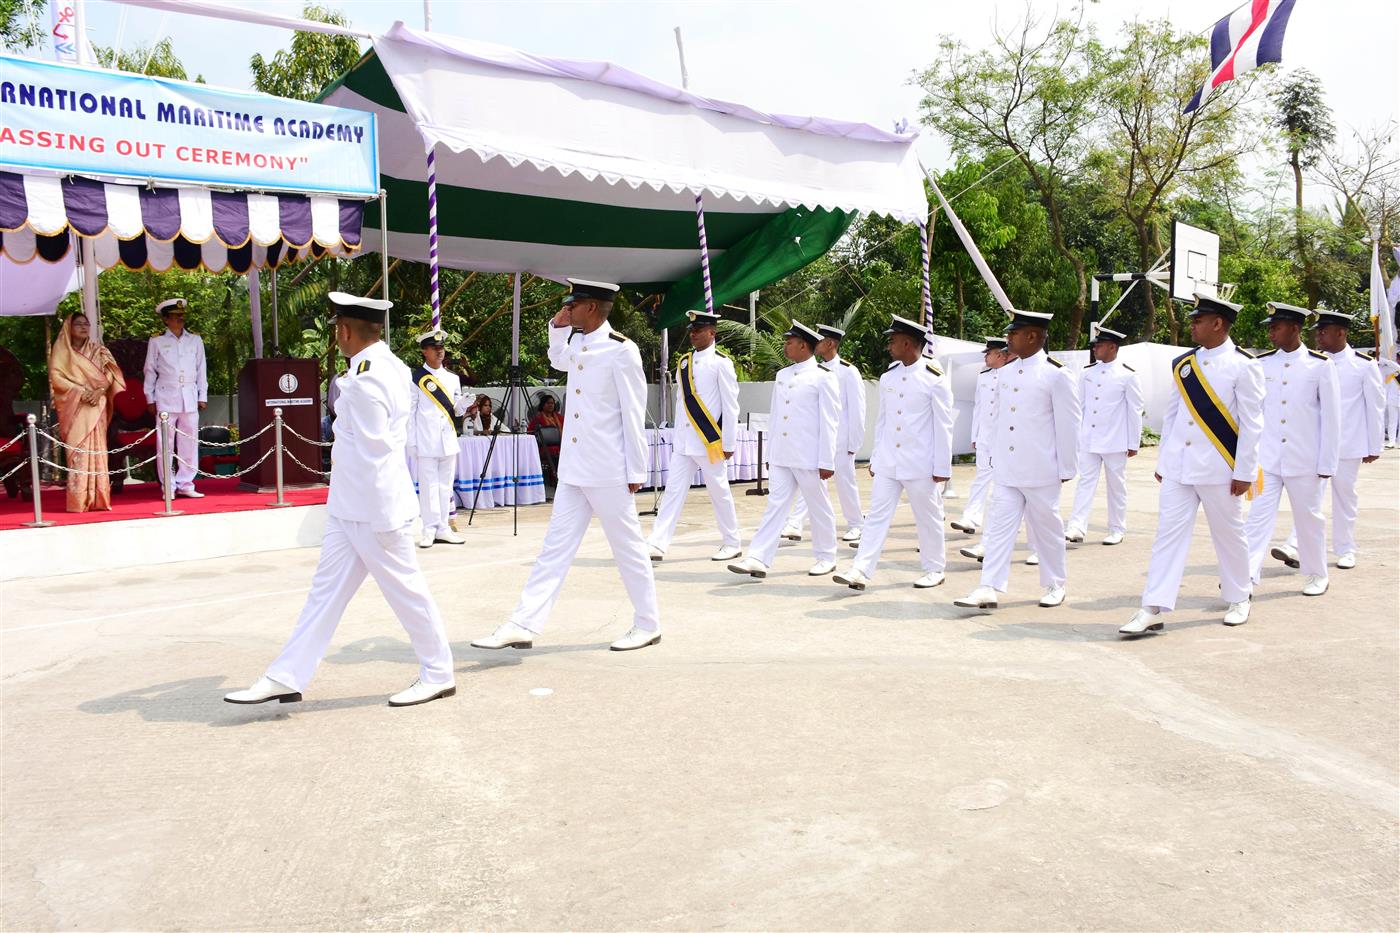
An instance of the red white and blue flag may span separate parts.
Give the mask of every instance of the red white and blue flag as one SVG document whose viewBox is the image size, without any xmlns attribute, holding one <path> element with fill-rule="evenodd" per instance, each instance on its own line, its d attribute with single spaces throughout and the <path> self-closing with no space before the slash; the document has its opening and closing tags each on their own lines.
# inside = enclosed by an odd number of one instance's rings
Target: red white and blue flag
<svg viewBox="0 0 1400 933">
<path fill-rule="evenodd" d="M 1215 88 L 1263 64 L 1281 61 L 1284 35 L 1295 0 L 1250 0 L 1215 24 L 1211 31 L 1211 76 L 1193 97 L 1185 109 L 1185 114 L 1194 111 Z"/>
</svg>

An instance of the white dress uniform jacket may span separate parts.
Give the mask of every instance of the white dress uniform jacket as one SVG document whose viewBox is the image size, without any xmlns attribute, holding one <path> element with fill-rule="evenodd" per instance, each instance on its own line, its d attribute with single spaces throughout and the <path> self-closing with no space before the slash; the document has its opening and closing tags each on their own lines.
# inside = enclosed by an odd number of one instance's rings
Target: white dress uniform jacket
<svg viewBox="0 0 1400 933">
<path fill-rule="evenodd" d="M 859 453 L 865 439 L 867 409 L 864 380 L 858 368 L 838 355 L 824 364 L 837 375 L 840 389 L 840 425 L 838 435 L 838 455 Z"/>
<path fill-rule="evenodd" d="M 837 377 L 828 367 L 814 358 L 783 368 L 776 374 L 768 441 L 768 461 L 771 465 L 810 470 L 819 469 L 834 470 L 837 448 L 840 440 L 839 389 Z"/>
<path fill-rule="evenodd" d="M 558 476 L 561 482 L 580 487 L 616 486 L 646 482 L 648 469 L 647 442 L 644 427 L 646 404 L 646 381 L 639 351 L 636 344 L 614 331 L 606 321 L 599 328 L 587 335 L 567 327 L 549 327 L 549 358 L 553 368 L 567 373 L 564 427 L 561 436 Z"/>
<path fill-rule="evenodd" d="M 1141 383 L 1137 373 L 1119 360 L 1106 363 L 1096 361 L 1084 369 L 1081 376 L 1080 393 L 1082 410 L 1079 448 L 1094 454 L 1117 453 L 1140 449 L 1142 421 L 1144 407 Z"/>
<path fill-rule="evenodd" d="M 897 363 L 883 374 L 880 380 L 880 405 L 877 417 L 875 442 L 870 461 L 872 474 L 899 480 L 930 479 L 934 476 L 950 476 L 952 463 L 953 397 L 949 379 L 922 357 L 912 365 Z"/>
<path fill-rule="evenodd" d="M 1265 378 L 1264 425 L 1260 443 L 1259 462 L 1266 473 L 1281 476 L 1331 476 L 1336 472 L 1340 426 L 1339 392 L 1337 370 L 1326 355 L 1300 345 L 1295 351 L 1270 350 L 1258 357 Z"/>
<path fill-rule="evenodd" d="M 327 504 L 328 515 L 346 521 L 368 523 L 374 532 L 394 531 L 412 522 L 419 508 L 405 454 L 414 387 L 408 367 L 396 357 L 384 342 L 378 340 L 351 358 L 348 371 L 341 376 L 332 457 L 332 472 Z"/>
<path fill-rule="evenodd" d="M 1056 485 L 1075 476 L 1080 412 L 1080 405 L 1073 380 L 1064 368 L 1041 351 L 1028 358 L 1014 360 L 999 369 L 995 401 L 995 427 L 991 442 L 991 463 L 994 481 L 998 486 L 1029 487 Z"/>
<path fill-rule="evenodd" d="M 1252 355 L 1240 349 L 1229 338 L 1213 349 L 1197 348 L 1193 365 L 1201 365 L 1203 374 L 1236 423 L 1238 430 L 1236 461 L 1233 470 L 1195 419 L 1173 384 L 1164 413 L 1157 473 L 1184 485 L 1225 485 L 1234 480 L 1255 482 L 1259 465 L 1259 443 L 1263 428 L 1264 377 L 1261 367 Z"/>
<path fill-rule="evenodd" d="M 460 447 L 454 423 L 442 409 L 413 382 L 410 369 L 411 403 L 412 414 L 408 436 L 408 450 L 416 457 L 457 457 Z M 453 410 L 459 417 L 465 414 L 470 402 L 462 393 L 459 376 L 449 371 L 424 367 L 438 382 L 453 402 Z"/>
<path fill-rule="evenodd" d="M 737 377 L 734 365 L 730 358 L 719 352 L 714 343 L 705 349 L 689 353 L 692 379 L 696 392 L 710 414 L 719 420 L 722 451 L 731 452 L 736 451 L 739 415 L 739 394 Z M 698 458 L 707 458 L 704 440 L 689 422 L 680 385 L 681 375 L 678 369 L 676 377 L 673 448 L 675 453 Z"/>
<path fill-rule="evenodd" d="M 975 446 L 977 460 L 979 465 L 989 462 L 995 422 L 998 369 L 986 368 L 981 371 L 977 377 L 972 420 L 970 431 L 970 440 Z"/>
<path fill-rule="evenodd" d="M 1381 455 L 1384 442 L 1384 421 L 1385 399 L 1380 371 L 1373 358 L 1347 345 L 1340 352 L 1328 354 L 1337 371 L 1340 409 L 1342 413 L 1340 429 L 1339 460 L 1356 459 Z"/>
<path fill-rule="evenodd" d="M 178 338 L 168 328 L 163 334 L 150 338 L 144 366 L 144 390 L 148 403 L 154 404 L 159 412 L 193 412 L 198 410 L 198 403 L 207 401 L 208 391 L 205 348 L 201 337 L 187 330 Z"/>
</svg>

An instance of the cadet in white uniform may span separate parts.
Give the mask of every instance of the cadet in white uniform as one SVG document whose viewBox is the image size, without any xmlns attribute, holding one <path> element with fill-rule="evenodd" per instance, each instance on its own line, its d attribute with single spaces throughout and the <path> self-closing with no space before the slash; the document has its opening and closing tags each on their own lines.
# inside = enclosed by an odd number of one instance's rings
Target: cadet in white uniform
<svg viewBox="0 0 1400 933">
<path fill-rule="evenodd" d="M 651 563 L 633 498 L 648 476 L 647 440 L 644 431 L 647 389 L 638 346 L 611 328 L 607 320 L 619 287 L 613 284 L 570 279 L 571 292 L 549 325 L 549 358 L 554 369 L 567 373 L 565 422 L 561 437 L 557 487 L 545 541 L 511 617 L 490 636 L 471 643 L 478 648 L 529 648 L 545 625 L 591 519 L 598 516 L 634 610 L 633 628 L 609 647 L 615 651 L 634 650 L 659 643 L 662 634 Z"/>
<path fill-rule="evenodd" d="M 741 554 L 739 525 L 728 479 L 727 462 L 735 454 L 739 419 L 738 384 L 733 361 L 719 351 L 715 342 L 718 313 L 690 310 L 688 335 L 693 349 L 680 359 L 675 379 L 676 397 L 672 436 L 672 453 L 666 487 L 648 543 L 651 560 L 662 561 L 669 547 L 696 472 L 703 476 L 721 536 L 721 546 L 710 558 L 714 561 L 732 560 Z"/>
<path fill-rule="evenodd" d="M 1006 338 L 998 336 L 986 336 L 985 340 L 984 361 L 986 365 L 977 378 L 970 436 L 976 459 L 976 471 L 960 521 L 951 522 L 951 528 L 975 535 L 984 522 L 986 506 L 992 483 L 992 472 L 990 464 L 991 444 L 993 438 L 997 371 L 1012 358 L 1006 348 Z"/>
<path fill-rule="evenodd" d="M 1243 496 L 1258 479 L 1264 384 L 1263 371 L 1255 357 L 1233 344 L 1228 332 L 1242 306 L 1199 294 L 1190 317 L 1191 336 L 1199 347 L 1173 362 L 1175 388 L 1164 413 L 1156 479 L 1161 483 L 1157 527 L 1140 608 L 1119 633 L 1132 636 L 1164 627 L 1159 614 L 1174 609 L 1190 549 L 1191 536 L 1198 507 L 1204 507 L 1219 569 L 1221 597 L 1229 604 L 1223 622 L 1231 626 L 1245 623 L 1249 618 L 1251 588 Z"/>
<path fill-rule="evenodd" d="M 325 530 L 321 553 L 308 596 L 290 639 L 264 675 L 251 688 L 226 695 L 227 703 L 298 702 L 317 668 L 346 607 L 368 572 L 409 636 L 420 666 L 419 677 L 409 688 L 389 698 L 389 706 L 415 705 L 455 694 L 452 657 L 440 613 L 417 562 L 411 525 L 419 510 L 405 456 L 413 390 L 408 369 L 381 339 L 391 302 L 333 292 L 328 295 L 336 318 L 335 333 L 339 350 L 349 358 L 349 371 L 341 376 Z"/>
<path fill-rule="evenodd" d="M 1298 559 L 1306 579 L 1302 594 L 1320 597 L 1328 588 L 1325 530 L 1322 502 L 1324 483 L 1337 471 L 1341 416 L 1337 370 L 1327 355 L 1308 348 L 1301 343 L 1301 330 L 1311 312 L 1304 308 L 1270 301 L 1270 316 L 1264 320 L 1273 349 L 1258 356 L 1265 377 L 1264 422 L 1258 458 L 1264 475 L 1263 491 L 1252 500 L 1246 525 L 1252 582 L 1257 586 L 1283 491 L 1287 490 L 1295 524 Z"/>
<path fill-rule="evenodd" d="M 866 404 L 864 379 L 857 366 L 839 357 L 839 347 L 846 331 L 824 323 L 816 327 L 820 339 L 815 354 L 838 378 L 839 392 L 839 420 L 836 465 L 833 480 L 847 527 L 840 540 L 851 543 L 852 548 L 860 540 L 864 518 L 856 476 L 855 456 L 863 445 L 865 437 Z M 802 527 L 808 517 L 804 501 L 799 496 L 784 528 L 783 537 L 800 541 Z"/>
<path fill-rule="evenodd" d="M 853 566 L 833 577 L 836 582 L 861 591 L 872 579 L 902 493 L 907 493 L 916 524 L 920 561 L 924 574 L 913 583 L 914 588 L 931 588 L 944 582 L 945 548 L 941 484 L 952 474 L 953 395 L 949 381 L 932 358 L 921 355 L 929 337 L 927 327 L 895 315 L 888 331 L 890 356 L 896 361 L 881 377 L 875 444 L 869 464 L 872 476 L 871 507 Z"/>
<path fill-rule="evenodd" d="M 1119 349 L 1127 335 L 1092 324 L 1091 350 L 1094 360 L 1080 376 L 1080 393 L 1082 410 L 1078 454 L 1079 471 L 1073 511 L 1066 530 L 1066 540 L 1076 543 L 1083 541 L 1087 532 L 1101 467 L 1106 477 L 1108 514 L 1108 534 L 1101 543 L 1112 546 L 1122 542 L 1126 529 L 1127 498 L 1126 465 L 1139 452 L 1144 407 L 1141 383 L 1135 371 L 1117 359 Z"/>
<path fill-rule="evenodd" d="M 1336 565 L 1340 569 L 1353 569 L 1356 565 L 1355 523 L 1358 505 L 1356 486 L 1360 465 L 1378 460 L 1383 448 L 1384 395 L 1379 368 L 1372 356 L 1350 347 L 1347 338 L 1352 316 L 1320 308 L 1315 329 L 1318 348 L 1327 354 L 1337 370 L 1340 405 L 1342 414 L 1337 468 L 1330 481 L 1332 506 L 1332 552 L 1338 556 Z M 1300 568 L 1296 529 L 1285 547 L 1272 549 L 1272 555 L 1294 569 Z"/>
<path fill-rule="evenodd" d="M 1400 361 L 1400 352 L 1395 360 L 1380 359 L 1378 363 L 1385 391 L 1386 407 L 1385 412 L 1386 448 L 1395 448 L 1400 441 Z"/>
<path fill-rule="evenodd" d="M 1015 358 L 999 371 L 993 444 L 991 454 L 994 486 L 991 517 L 984 533 L 985 556 L 979 587 L 953 604 L 965 608 L 996 608 L 999 594 L 1008 590 L 1010 557 L 1024 516 L 1029 542 L 1039 558 L 1040 578 L 1044 591 L 1038 605 L 1049 608 L 1063 604 L 1067 577 L 1064 526 L 1059 511 L 1061 485 L 1075 475 L 1080 408 L 1075 384 L 1061 364 L 1047 356 L 1044 347 L 1052 314 L 1016 310 L 1008 329 L 1008 347 Z"/>
<path fill-rule="evenodd" d="M 820 338 L 816 331 L 795 320 L 785 335 L 784 353 L 793 364 L 777 372 L 770 411 L 768 456 L 770 483 L 769 502 L 745 558 L 727 566 L 733 572 L 764 579 L 777 551 L 780 533 L 795 496 L 800 493 L 806 503 L 812 526 L 814 563 L 807 572 L 813 577 L 833 573 L 836 548 L 835 516 L 823 482 L 834 474 L 839 436 L 839 386 L 837 376 L 816 358 L 815 349 Z"/>
<path fill-rule="evenodd" d="M 173 486 L 175 495 L 193 498 L 204 497 L 194 487 L 198 458 L 199 411 L 206 409 L 208 390 L 205 349 L 201 337 L 183 328 L 187 302 L 182 297 L 161 302 L 156 309 L 168 327 L 163 333 L 149 339 L 144 368 L 144 390 L 150 412 L 158 417 L 161 412 L 169 413 L 169 425 L 174 437 Z M 157 429 L 157 472 L 164 482 L 163 432 Z"/>
<path fill-rule="evenodd" d="M 462 391 L 459 376 L 443 368 L 446 334 L 439 329 L 419 336 L 418 340 L 424 363 L 412 370 L 412 413 L 408 438 L 408 450 L 414 461 L 422 526 L 418 547 L 429 548 L 436 542 L 463 544 L 467 540 L 450 526 L 457 459 L 459 454 L 458 430 L 469 403 Z"/>
</svg>

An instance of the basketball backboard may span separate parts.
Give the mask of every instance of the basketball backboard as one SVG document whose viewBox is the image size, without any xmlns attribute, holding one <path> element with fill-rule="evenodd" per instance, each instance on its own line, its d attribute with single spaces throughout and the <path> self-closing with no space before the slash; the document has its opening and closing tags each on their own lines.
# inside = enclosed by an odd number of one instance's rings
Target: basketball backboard
<svg viewBox="0 0 1400 933">
<path fill-rule="evenodd" d="M 1219 279 L 1219 235 L 1174 219 L 1171 238 L 1169 291 L 1172 298 L 1190 302 L 1196 292 L 1217 298 Z"/>
</svg>

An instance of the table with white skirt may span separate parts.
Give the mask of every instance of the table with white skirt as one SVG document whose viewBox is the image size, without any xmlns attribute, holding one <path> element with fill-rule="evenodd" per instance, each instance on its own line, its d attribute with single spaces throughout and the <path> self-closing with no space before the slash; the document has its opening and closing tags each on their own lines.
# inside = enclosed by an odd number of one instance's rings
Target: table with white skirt
<svg viewBox="0 0 1400 933">
<path fill-rule="evenodd" d="M 756 480 L 759 474 L 758 432 L 746 427 L 740 427 L 737 432 L 736 449 L 733 457 L 726 462 L 729 482 Z M 672 428 L 648 429 L 649 488 L 664 487 L 669 471 L 669 465 L 673 450 L 672 437 Z M 704 485 L 702 474 L 697 470 L 691 481 L 690 486 L 700 486 Z"/>
<path fill-rule="evenodd" d="M 547 499 L 537 439 L 532 434 L 511 434 L 503 431 L 499 436 L 485 478 L 480 477 L 492 442 L 490 435 L 458 437 L 459 447 L 454 484 L 454 497 L 458 508 L 471 509 L 478 485 L 482 488 L 475 505 L 479 510 L 515 505 L 514 489 L 519 488 L 519 505 L 539 504 Z M 514 480 L 518 473 L 518 485 Z"/>
</svg>

